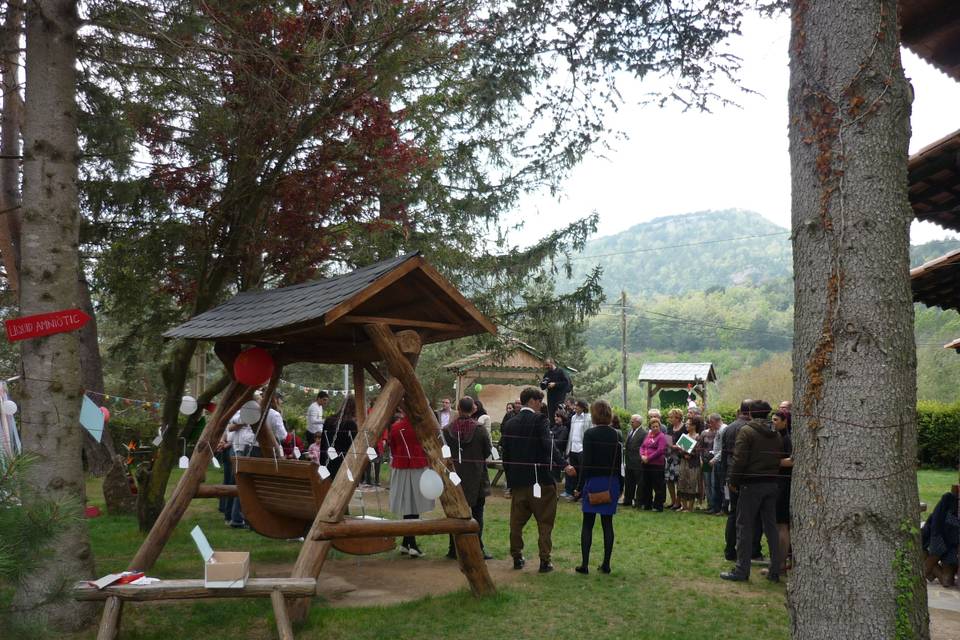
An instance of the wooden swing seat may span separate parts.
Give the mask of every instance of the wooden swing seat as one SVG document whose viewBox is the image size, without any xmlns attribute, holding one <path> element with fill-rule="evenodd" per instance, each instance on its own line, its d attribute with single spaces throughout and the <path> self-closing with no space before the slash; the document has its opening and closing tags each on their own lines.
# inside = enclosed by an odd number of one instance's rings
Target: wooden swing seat
<svg viewBox="0 0 960 640">
<path fill-rule="evenodd" d="M 267 537 L 282 539 L 301 538 L 308 532 L 332 483 L 332 477 L 321 481 L 318 472 L 318 465 L 313 462 L 254 457 L 237 457 L 233 459 L 236 466 L 236 483 L 244 517 L 254 531 Z M 368 555 L 389 551 L 395 548 L 395 537 L 374 537 L 338 539 L 332 544 L 336 550 L 352 555 Z"/>
</svg>

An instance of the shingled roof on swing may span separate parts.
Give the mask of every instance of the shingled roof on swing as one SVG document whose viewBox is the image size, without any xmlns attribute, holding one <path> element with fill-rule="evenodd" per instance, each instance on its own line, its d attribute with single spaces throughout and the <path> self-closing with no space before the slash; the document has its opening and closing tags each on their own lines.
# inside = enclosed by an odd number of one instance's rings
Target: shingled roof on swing
<svg viewBox="0 0 960 640">
<path fill-rule="evenodd" d="M 271 348 L 275 357 L 284 362 L 302 361 L 339 364 L 361 361 L 370 362 L 380 360 L 361 327 L 365 324 L 384 323 L 397 330 L 410 329 L 418 332 L 424 344 L 443 341 L 485 332 L 496 333 L 496 327 L 419 253 L 415 252 L 379 262 L 342 275 L 276 289 L 246 291 L 166 332 L 164 337 L 250 344 Z"/>
</svg>

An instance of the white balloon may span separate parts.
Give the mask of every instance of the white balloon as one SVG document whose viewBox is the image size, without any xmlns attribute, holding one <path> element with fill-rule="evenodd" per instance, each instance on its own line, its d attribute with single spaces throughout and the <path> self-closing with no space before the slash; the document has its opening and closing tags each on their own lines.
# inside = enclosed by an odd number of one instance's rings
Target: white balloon
<svg viewBox="0 0 960 640">
<path fill-rule="evenodd" d="M 180 406 L 179 410 L 181 414 L 187 415 L 191 415 L 195 413 L 198 407 L 196 399 L 190 396 L 183 396 Z"/>
<path fill-rule="evenodd" d="M 241 423 L 251 425 L 256 423 L 260 420 L 261 414 L 261 408 L 258 402 L 254 400 L 250 400 L 242 406 L 239 412 L 239 418 Z"/>
<path fill-rule="evenodd" d="M 8 399 L 8 400 L 3 401 L 2 406 L 0 409 L 4 415 L 11 416 L 17 413 L 18 408 L 17 404 L 13 401 Z"/>
<path fill-rule="evenodd" d="M 443 493 L 443 483 L 442 479 L 438 473 L 432 469 L 428 468 L 421 475 L 419 483 L 419 487 L 422 495 L 428 499 L 436 499 Z"/>
</svg>

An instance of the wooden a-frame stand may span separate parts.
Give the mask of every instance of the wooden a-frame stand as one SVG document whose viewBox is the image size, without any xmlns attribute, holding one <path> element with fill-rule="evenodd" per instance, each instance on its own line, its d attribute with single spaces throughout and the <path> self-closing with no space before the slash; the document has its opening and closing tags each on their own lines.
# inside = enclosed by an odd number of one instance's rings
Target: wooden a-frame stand
<svg viewBox="0 0 960 640">
<path fill-rule="evenodd" d="M 483 558 L 476 526 L 461 488 L 450 483 L 441 454 L 438 423 L 413 368 L 423 343 L 416 331 L 402 331 L 395 335 L 386 323 L 370 323 L 362 326 L 390 375 L 388 379 L 370 362 L 354 362 L 354 382 L 358 412 L 358 433 L 342 465 L 351 471 L 337 473 L 301 549 L 290 579 L 253 580 L 243 589 L 215 590 L 203 588 L 202 581 L 179 581 L 168 587 L 109 587 L 101 591 L 77 586 L 76 597 L 106 600 L 97 640 L 111 640 L 117 636 L 124 600 L 185 599 L 219 597 L 271 597 L 280 638 L 293 638 L 292 623 L 306 619 L 317 579 L 335 537 L 382 536 L 387 529 L 390 535 L 449 533 L 454 535 L 460 566 L 474 594 L 480 596 L 496 592 Z M 366 448 L 388 426 L 395 409 L 401 400 L 431 465 L 443 478 L 444 490 L 440 500 L 447 519 L 425 523 L 416 521 L 384 523 L 368 520 L 339 524 L 367 464 Z M 203 490 L 202 482 L 214 451 L 231 417 L 252 397 L 253 389 L 233 381 L 200 436 L 187 468 L 128 568 L 147 572 L 153 565 L 194 497 L 214 494 Z M 363 416 L 364 369 L 383 386 L 370 414 Z M 277 444 L 270 429 L 260 428 L 258 437 L 263 455 L 270 456 Z M 230 369 L 237 350 L 219 343 L 217 353 Z M 281 369 L 278 365 L 266 393 L 268 401 L 275 391 Z"/>
</svg>

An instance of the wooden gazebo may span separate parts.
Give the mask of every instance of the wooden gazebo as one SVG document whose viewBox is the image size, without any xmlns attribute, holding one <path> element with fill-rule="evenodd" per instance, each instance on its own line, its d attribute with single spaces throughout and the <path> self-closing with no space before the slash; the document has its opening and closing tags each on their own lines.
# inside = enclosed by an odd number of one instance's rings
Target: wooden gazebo
<svg viewBox="0 0 960 640">
<path fill-rule="evenodd" d="M 716 382 L 717 377 L 712 363 L 644 363 L 638 376 L 638 383 L 647 385 L 646 408 L 649 413 L 653 396 L 660 391 L 666 389 L 685 389 L 689 386 L 695 386 L 703 401 L 703 407 L 705 411 L 707 404 L 707 383 Z"/>
<path fill-rule="evenodd" d="M 296 362 L 352 364 L 357 407 L 364 407 L 365 371 L 382 386 L 371 413 L 357 412 L 358 434 L 326 493 L 288 580 L 277 580 L 266 586 L 253 581 L 247 590 L 210 590 L 194 585 L 170 597 L 271 596 L 281 637 L 292 637 L 290 619 L 305 619 L 315 584 L 334 539 L 453 533 L 461 570 L 475 595 L 491 594 L 495 589 L 482 556 L 476 525 L 460 487 L 450 483 L 442 457 L 436 419 L 414 370 L 422 345 L 483 332 L 496 333 L 496 327 L 416 252 L 365 267 L 344 275 L 278 289 L 245 292 L 165 333 L 166 338 L 209 340 L 229 373 L 243 346 L 259 346 L 270 351 L 276 366 L 265 395 L 267 402 L 274 393 L 284 365 Z M 447 518 L 429 521 L 343 521 L 348 502 L 369 460 L 364 450 L 388 424 L 396 406 L 402 402 L 433 468 L 443 477 L 444 489 L 440 502 Z M 254 389 L 233 380 L 201 434 L 187 469 L 128 568 L 146 571 L 152 567 L 193 498 L 216 494 L 202 483 L 214 449 L 232 415 L 253 396 Z M 123 599 L 160 599 L 155 589 L 126 586 L 81 591 L 78 597 L 107 599 L 98 638 L 112 638 L 117 633 Z M 271 429 L 258 429 L 258 439 L 265 456 L 276 449 Z"/>
</svg>

